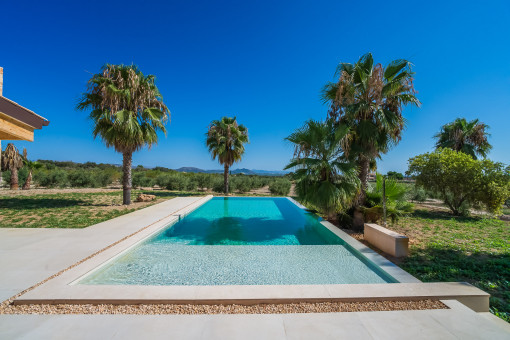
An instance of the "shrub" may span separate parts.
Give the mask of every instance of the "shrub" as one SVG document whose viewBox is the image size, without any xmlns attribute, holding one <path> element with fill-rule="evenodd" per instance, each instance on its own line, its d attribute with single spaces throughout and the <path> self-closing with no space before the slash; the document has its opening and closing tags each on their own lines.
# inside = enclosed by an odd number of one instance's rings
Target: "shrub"
<svg viewBox="0 0 510 340">
<path fill-rule="evenodd" d="M 197 182 L 197 188 L 199 189 L 206 190 L 212 188 L 212 182 L 213 184 L 212 176 L 208 174 L 197 174 L 195 177 L 195 178 Z"/>
<path fill-rule="evenodd" d="M 233 178 L 232 183 L 237 190 L 242 193 L 244 193 L 249 192 L 252 188 L 252 180 L 250 177 L 244 176 L 238 176 Z"/>
<path fill-rule="evenodd" d="M 133 186 L 138 187 L 152 187 L 155 183 L 155 179 L 153 178 L 147 177 L 145 171 L 137 171 L 139 172 L 134 172 L 133 176 L 132 181 Z"/>
<path fill-rule="evenodd" d="M 407 202 L 406 197 L 408 196 L 409 188 L 406 184 L 398 182 L 394 179 L 386 179 L 384 182 L 385 183 L 386 209 L 386 216 L 394 223 L 402 216 L 412 212 L 413 204 Z M 364 207 L 363 212 L 365 220 L 371 222 L 377 222 L 384 217 L 383 199 L 383 176 L 377 173 L 376 184 L 369 189 L 366 193 L 366 207 Z"/>
<path fill-rule="evenodd" d="M 90 171 L 86 170 L 73 170 L 68 172 L 67 177 L 70 186 L 73 187 L 93 187 L 92 182 L 93 182 L 92 178 L 92 174 Z"/>
<path fill-rule="evenodd" d="M 170 176 L 167 174 L 161 174 L 156 177 L 155 182 L 160 188 L 166 188 L 168 185 L 170 180 Z"/>
<path fill-rule="evenodd" d="M 410 199 L 414 201 L 422 202 L 426 201 L 427 197 L 427 193 L 426 191 L 423 187 L 417 186 L 415 185 L 411 191 L 410 194 Z"/>
<path fill-rule="evenodd" d="M 416 183 L 428 190 L 439 193 L 441 198 L 455 215 L 460 215 L 466 212 L 466 206 L 484 206 L 490 213 L 499 213 L 503 204 L 510 194 L 510 167 L 505 168 L 502 163 L 493 162 L 487 159 L 475 160 L 469 155 L 449 149 L 439 149 L 434 152 L 420 155 L 410 159 L 408 173 L 416 175 Z"/>
<path fill-rule="evenodd" d="M 198 189 L 198 181 L 196 177 L 192 176 L 187 178 L 186 190 L 191 191 L 197 191 Z"/>
<path fill-rule="evenodd" d="M 66 187 L 68 184 L 68 180 L 66 171 L 59 169 L 55 169 L 53 170 L 47 170 L 39 171 L 34 174 L 34 181 L 40 186 L 49 188 L 56 187 Z"/>
<path fill-rule="evenodd" d="M 186 190 L 188 186 L 188 178 L 182 175 L 180 175 L 174 174 L 176 175 L 171 175 L 168 177 L 168 181 L 166 185 L 166 189 L 171 190 Z"/>
<path fill-rule="evenodd" d="M 287 179 L 276 179 L 278 180 L 274 180 L 269 186 L 269 189 L 272 194 L 275 195 L 287 196 L 289 194 L 291 186 L 291 182 Z"/>
<path fill-rule="evenodd" d="M 105 187 L 111 184 L 113 181 L 115 173 L 110 171 L 102 170 L 97 170 L 92 173 L 92 186 L 95 187 Z"/>
<path fill-rule="evenodd" d="M 219 176 L 215 176 L 212 182 L 212 187 L 213 191 L 218 193 L 222 193 L 225 191 L 224 182 L 223 178 Z"/>
</svg>

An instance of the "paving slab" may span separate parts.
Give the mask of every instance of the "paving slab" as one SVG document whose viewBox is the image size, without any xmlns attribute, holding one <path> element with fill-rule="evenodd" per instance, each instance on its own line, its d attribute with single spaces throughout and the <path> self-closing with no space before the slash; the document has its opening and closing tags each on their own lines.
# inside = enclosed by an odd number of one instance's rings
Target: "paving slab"
<svg viewBox="0 0 510 340">
<path fill-rule="evenodd" d="M 0 315 L 0 338 L 5 339 L 166 339 L 320 339 L 474 339 L 510 339 L 510 325 L 503 322 L 495 326 L 495 320 L 488 321 L 485 314 L 477 313 L 454 301 L 444 301 L 452 308 L 444 310 L 332 313 L 303 314 L 225 315 Z"/>
</svg>

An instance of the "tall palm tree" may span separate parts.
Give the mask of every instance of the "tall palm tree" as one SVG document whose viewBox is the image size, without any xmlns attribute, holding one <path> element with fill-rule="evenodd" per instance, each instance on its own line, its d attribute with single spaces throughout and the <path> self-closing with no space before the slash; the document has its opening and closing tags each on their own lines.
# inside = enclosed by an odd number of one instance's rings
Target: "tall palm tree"
<svg viewBox="0 0 510 340">
<path fill-rule="evenodd" d="M 28 175 L 26 180 L 22 188 L 22 190 L 29 190 L 31 185 L 33 171 L 42 167 L 42 164 L 36 161 L 30 161 L 27 157 L 27 152 L 26 148 L 24 148 L 23 155 L 23 160 L 24 166 L 29 170 Z"/>
<path fill-rule="evenodd" d="M 232 118 L 228 117 L 224 117 L 220 120 L 216 120 L 212 121 L 206 134 L 206 144 L 213 159 L 218 159 L 219 163 L 224 166 L 224 185 L 225 193 L 229 194 L 229 169 L 233 164 L 235 162 L 240 161 L 245 150 L 244 144 L 249 142 L 248 137 L 248 131 L 246 127 L 237 123 L 236 117 Z"/>
<path fill-rule="evenodd" d="M 294 157 L 284 169 L 295 168 L 296 192 L 299 198 L 305 202 L 312 205 L 332 219 L 333 219 L 340 208 L 351 202 L 359 187 L 359 180 L 357 176 L 356 165 L 351 162 L 346 161 L 344 157 L 343 146 L 350 132 L 349 128 L 342 124 L 338 125 L 332 118 L 324 122 L 310 120 L 285 139 L 295 145 Z"/>
<path fill-rule="evenodd" d="M 155 76 L 151 75 L 145 76 L 136 66 L 116 65 L 107 64 L 101 68 L 101 72 L 94 75 L 88 82 L 88 87 L 77 106 L 78 110 L 91 110 L 90 118 L 94 122 L 93 132 L 94 139 L 99 136 L 108 147 L 112 147 L 123 155 L 123 204 L 127 205 L 131 203 L 131 194 L 132 180 L 131 176 L 132 164 L 132 153 L 146 146 L 150 147 L 158 142 L 158 131 L 166 132 L 164 124 L 169 119 L 170 113 L 164 102 L 161 94 L 155 84 Z"/>
<path fill-rule="evenodd" d="M 18 177 L 18 170 L 23 167 L 23 159 L 18 150 L 12 143 L 9 143 L 3 153 L 2 159 L 1 170 L 4 171 L 11 171 L 10 184 L 10 190 L 19 190 Z"/>
<path fill-rule="evenodd" d="M 361 188 L 356 205 L 363 205 L 365 201 L 369 169 L 371 162 L 380 157 L 400 141 L 402 132 L 405 126 L 405 120 L 402 114 L 403 109 L 407 104 L 420 105 L 413 86 L 413 74 L 410 62 L 402 59 L 394 60 L 384 67 L 380 64 L 374 64 L 372 53 L 366 53 L 355 64 L 345 63 L 339 64 L 335 75 L 340 77 L 338 81 L 326 84 L 322 91 L 322 99 L 330 105 L 328 116 L 337 122 L 349 126 L 350 130 L 345 147 L 346 157 L 358 163 L 358 173 L 361 184 Z"/>
<path fill-rule="evenodd" d="M 442 126 L 440 132 L 434 136 L 437 140 L 436 145 L 436 149 L 441 148 L 448 148 L 465 153 L 471 156 L 476 160 L 477 159 L 477 155 L 485 158 L 492 147 L 488 142 L 488 138 L 490 135 L 487 131 L 490 127 L 476 119 L 468 122 L 465 118 L 458 118 L 454 121 Z"/>
</svg>

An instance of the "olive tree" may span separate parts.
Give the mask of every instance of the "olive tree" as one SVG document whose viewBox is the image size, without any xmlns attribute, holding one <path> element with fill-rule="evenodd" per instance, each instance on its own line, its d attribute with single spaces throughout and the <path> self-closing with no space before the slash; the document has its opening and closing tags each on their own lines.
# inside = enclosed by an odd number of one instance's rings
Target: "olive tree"
<svg viewBox="0 0 510 340">
<path fill-rule="evenodd" d="M 417 185 L 438 193 L 452 212 L 456 215 L 463 214 L 462 207 L 468 205 L 477 207 L 482 206 L 491 213 L 498 213 L 510 192 L 510 167 L 505 168 L 504 164 L 485 159 L 481 160 L 475 160 L 470 155 L 445 148 L 440 148 L 434 152 L 422 154 L 410 159 L 408 174 L 415 176 Z"/>
</svg>

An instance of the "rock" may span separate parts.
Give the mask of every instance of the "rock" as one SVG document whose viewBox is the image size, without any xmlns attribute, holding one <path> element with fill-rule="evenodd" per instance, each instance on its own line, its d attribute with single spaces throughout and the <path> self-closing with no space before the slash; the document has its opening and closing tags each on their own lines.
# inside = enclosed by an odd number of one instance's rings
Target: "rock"
<svg viewBox="0 0 510 340">
<path fill-rule="evenodd" d="M 143 194 L 139 194 L 136 199 L 136 202 L 149 202 L 155 199 L 156 197 L 155 195 Z"/>
</svg>

